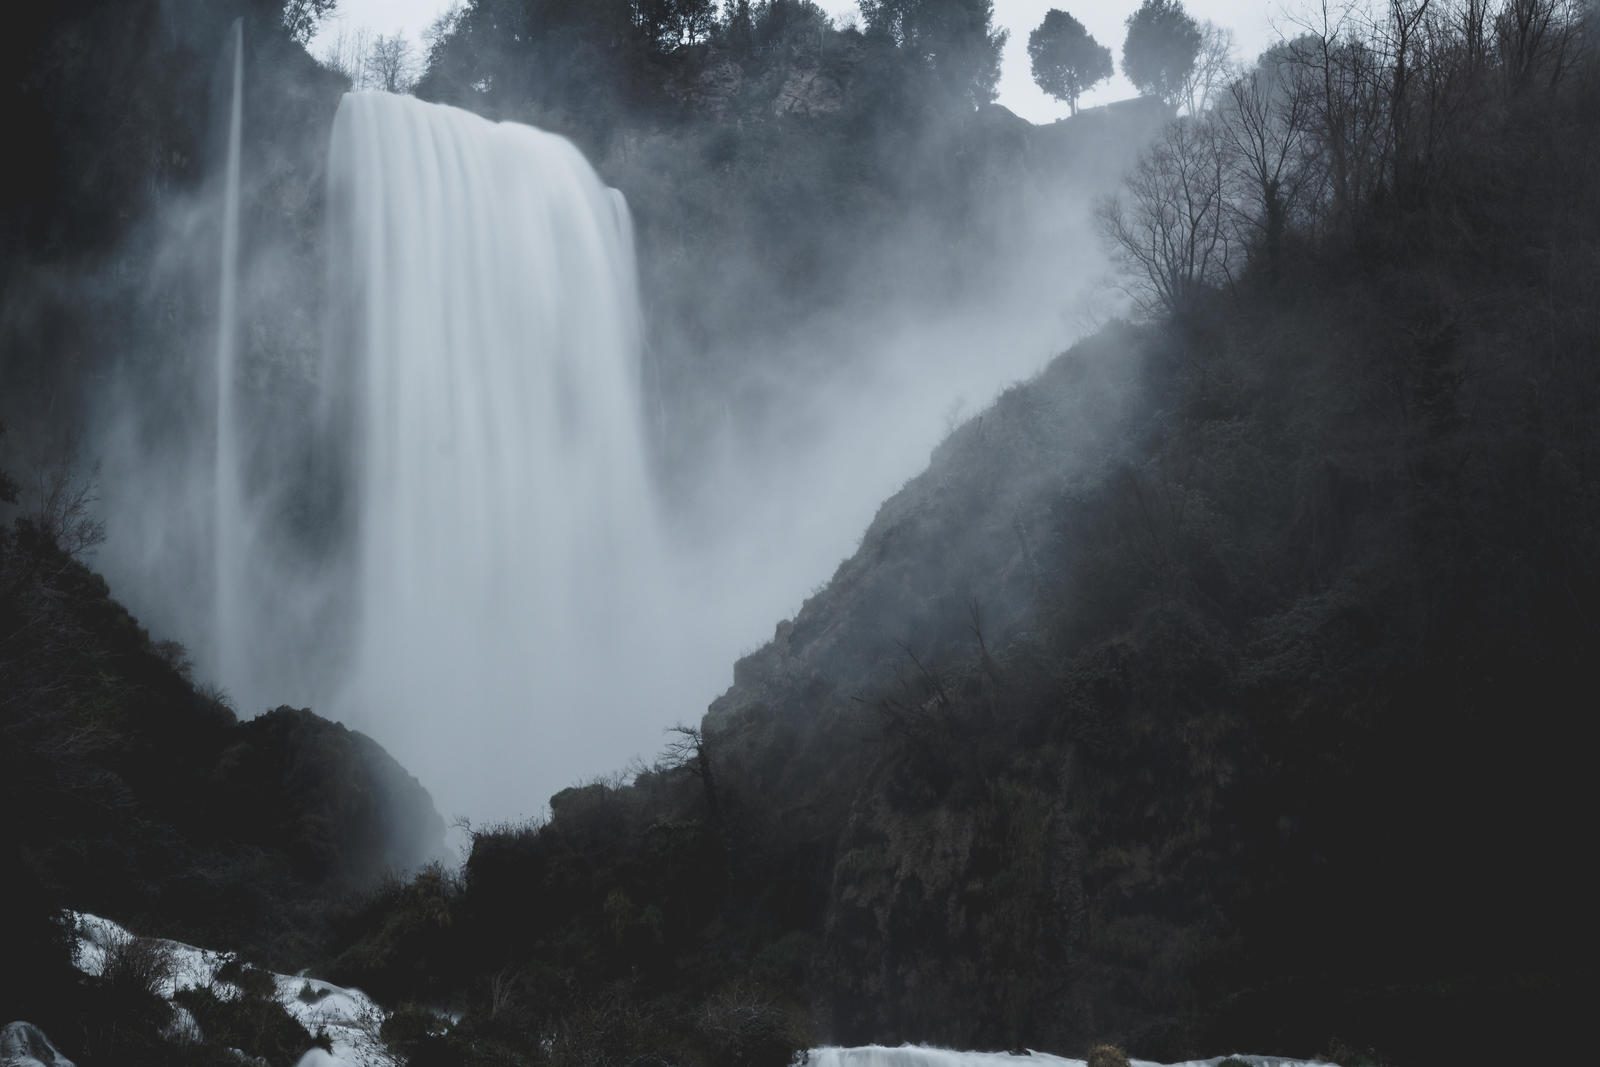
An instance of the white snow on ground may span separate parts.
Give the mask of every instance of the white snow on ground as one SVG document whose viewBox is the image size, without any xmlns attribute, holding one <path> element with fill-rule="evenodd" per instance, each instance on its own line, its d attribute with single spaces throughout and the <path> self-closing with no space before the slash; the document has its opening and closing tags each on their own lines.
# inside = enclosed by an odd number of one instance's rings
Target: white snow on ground
<svg viewBox="0 0 1600 1067">
<path fill-rule="evenodd" d="M 341 988 L 314 978 L 270 973 L 275 985 L 277 1001 L 312 1034 L 325 1033 L 333 1046 L 333 1056 L 314 1048 L 301 1059 L 298 1067 L 398 1067 L 399 1061 L 386 1050 L 379 1037 L 379 1029 L 385 1017 L 383 1010 L 360 990 Z M 240 994 L 237 986 L 217 978 L 217 970 L 232 958 L 229 954 L 189 946 L 179 942 L 159 940 L 172 957 L 171 975 L 158 992 L 170 999 L 181 989 L 207 987 L 220 999 L 229 1001 Z M 71 913 L 77 933 L 74 964 L 90 976 L 102 974 L 108 953 L 135 936 L 111 920 L 84 913 Z M 199 1032 L 192 1016 L 184 1010 L 172 1025 Z M 309 987 L 313 1000 L 301 1000 L 302 991 Z"/>
<path fill-rule="evenodd" d="M 298 1067 L 315 1067 L 319 1064 L 355 1067 L 398 1067 L 401 1061 L 389 1053 L 379 1037 L 379 1029 L 385 1017 L 384 1010 L 359 990 L 341 988 L 315 979 L 274 974 L 278 1001 L 311 1033 L 325 1032 L 331 1040 L 334 1055 L 330 1057 L 320 1049 L 314 1049 L 301 1059 Z M 317 998 L 313 1003 L 302 1000 L 300 994 L 308 985 Z"/>
<path fill-rule="evenodd" d="M 807 1067 L 1086 1067 L 1086 1060 L 1065 1058 L 1030 1050 L 1024 1055 L 1001 1052 L 965 1052 L 915 1045 L 889 1047 L 873 1045 L 849 1048 L 825 1047 L 810 1051 Z M 1234 1054 L 1234 1058 L 1243 1060 L 1255 1067 L 1336 1067 L 1320 1062 L 1251 1054 Z M 1169 1067 L 1216 1067 L 1228 1056 L 1217 1056 L 1210 1059 L 1187 1061 Z M 1148 1061 L 1131 1060 L 1131 1067 L 1164 1067 Z"/>
<path fill-rule="evenodd" d="M 178 990 L 211 984 L 221 999 L 228 1000 L 237 995 L 238 990 L 231 985 L 215 981 L 215 971 L 230 958 L 226 954 L 156 939 L 172 953 L 172 972 L 157 991 L 170 1000 Z M 75 965 L 87 974 L 97 976 L 102 973 L 108 952 L 121 944 L 134 939 L 135 935 L 112 921 L 86 913 L 71 913 L 76 931 Z"/>
<path fill-rule="evenodd" d="M 314 978 L 273 974 L 278 1002 L 312 1034 L 327 1033 L 333 1048 L 332 1054 L 313 1047 L 299 1061 L 296 1067 L 401 1067 L 400 1061 L 386 1050 L 378 1035 L 386 1013 L 360 990 L 341 988 Z M 1025 1056 L 1002 1052 L 965 1052 L 905 1044 L 899 1047 L 869 1046 L 851 1048 L 825 1047 L 809 1051 L 806 1067 L 1086 1067 L 1086 1062 L 1032 1051 Z M 160 941 L 172 954 L 174 968 L 161 993 L 169 999 L 184 988 L 209 987 L 223 1001 L 239 995 L 238 987 L 216 978 L 216 972 L 232 956 L 171 941 Z M 74 962 L 85 974 L 100 975 L 108 952 L 134 936 L 115 922 L 85 913 L 71 913 L 78 931 Z M 1254 1067 L 1336 1067 L 1320 1062 L 1251 1054 L 1234 1054 Z M 1218 1067 L 1224 1056 L 1175 1064 L 1169 1067 Z M 197 1029 L 193 1017 L 185 1012 L 172 1025 Z M 1147 1061 L 1132 1060 L 1132 1067 L 1164 1067 Z M 312 1000 L 300 998 L 308 986 Z"/>
</svg>

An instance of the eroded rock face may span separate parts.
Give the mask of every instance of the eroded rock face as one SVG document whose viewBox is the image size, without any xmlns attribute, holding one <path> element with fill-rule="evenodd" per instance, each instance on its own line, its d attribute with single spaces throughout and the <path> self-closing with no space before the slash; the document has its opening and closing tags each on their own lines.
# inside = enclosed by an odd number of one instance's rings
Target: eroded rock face
<svg viewBox="0 0 1600 1067">
<path fill-rule="evenodd" d="M 779 115 L 790 114 L 813 116 L 837 112 L 843 106 L 845 91 L 843 83 L 829 71 L 815 66 L 795 68 L 785 80 L 773 104 L 774 113 Z"/>
<path fill-rule="evenodd" d="M 721 116 L 743 89 L 745 82 L 745 70 L 737 63 L 725 57 L 709 63 L 683 85 L 669 86 L 669 91 L 673 91 L 689 106 Z"/>
<path fill-rule="evenodd" d="M 13 1021 L 0 1030 L 0 1067 L 74 1067 L 73 1063 L 58 1052 L 49 1039 L 39 1028 L 28 1022 Z"/>
</svg>

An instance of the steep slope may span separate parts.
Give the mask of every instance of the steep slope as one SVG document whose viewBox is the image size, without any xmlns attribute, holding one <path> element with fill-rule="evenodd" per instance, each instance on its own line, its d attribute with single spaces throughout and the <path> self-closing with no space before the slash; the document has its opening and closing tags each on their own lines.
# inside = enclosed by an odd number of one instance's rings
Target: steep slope
<svg viewBox="0 0 1600 1067">
<path fill-rule="evenodd" d="M 51 1007 L 65 993 L 51 981 L 60 946 L 47 921 L 60 906 L 98 909 L 153 932 L 250 950 L 263 959 L 297 964 L 317 938 L 328 909 L 344 895 L 429 862 L 443 850 L 443 824 L 424 789 L 371 740 L 306 712 L 284 708 L 241 724 L 221 698 L 197 691 L 187 677 L 184 651 L 171 642 L 153 642 L 92 571 L 63 552 L 38 521 L 24 519 L 0 532 L 0 695 L 0 813 L 10 866 L 26 901 L 7 911 L 8 940 L 19 956 L 6 975 L 8 1000 Z"/>
<path fill-rule="evenodd" d="M 1598 401 L 1594 376 L 1573 354 L 1596 346 L 1589 268 L 1541 288 L 1538 302 L 1505 304 L 1501 271 L 1427 247 L 1385 244 L 1379 264 L 1322 260 L 1297 283 L 1214 305 L 1177 324 L 1100 338 L 1142 373 L 1103 452 L 1067 413 L 1073 398 L 1104 419 L 1114 410 L 1090 387 L 1067 384 L 1096 346 L 1083 347 L 953 437 L 926 473 L 885 506 L 855 555 L 766 648 L 739 663 L 734 687 L 707 714 L 704 733 L 727 793 L 834 861 L 822 916 L 833 1037 L 842 1041 L 901 1039 L 1072 1049 L 1088 1035 L 1116 1036 L 1147 1056 L 1180 1056 L 1243 1042 L 1309 1055 L 1342 1038 L 1405 1056 L 1511 1054 L 1525 1032 L 1558 1036 L 1587 963 L 1573 946 L 1592 925 L 1572 845 L 1582 772 L 1571 744 L 1592 649 L 1600 440 L 1582 413 Z M 1586 262 L 1597 218 L 1590 210 L 1540 238 Z M 1460 1035 L 1425 1048 L 1422 1033 Z"/>
<path fill-rule="evenodd" d="M 723 790 L 767 795 L 777 817 L 795 818 L 820 797 L 842 798 L 835 785 L 858 777 L 871 750 L 845 744 L 840 731 L 876 734 L 885 720 L 919 712 L 935 679 L 925 665 L 983 660 L 983 642 L 999 650 L 1036 622 L 1044 565 L 1057 547 L 1053 505 L 1102 482 L 1117 463 L 1129 461 L 1128 409 L 1142 403 L 1136 336 L 1126 328 L 1114 328 L 1081 345 L 1034 380 L 1009 389 L 993 407 L 957 430 L 935 452 L 929 467 L 882 506 L 856 551 L 803 606 L 793 620 L 779 623 L 772 642 L 734 665 L 734 686 L 711 706 L 704 722 L 707 741 L 724 761 Z M 830 750 L 819 762 L 804 758 L 820 747 Z M 832 811 L 821 821 L 834 827 L 839 811 Z M 848 753 L 840 764 L 833 749 Z"/>
</svg>

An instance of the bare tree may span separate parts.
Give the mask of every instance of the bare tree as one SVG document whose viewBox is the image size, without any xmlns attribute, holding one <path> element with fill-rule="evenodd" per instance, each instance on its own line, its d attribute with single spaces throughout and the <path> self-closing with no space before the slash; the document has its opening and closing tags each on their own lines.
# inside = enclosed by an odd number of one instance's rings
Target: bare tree
<svg viewBox="0 0 1600 1067">
<path fill-rule="evenodd" d="M 353 89 L 369 88 L 367 70 L 371 39 L 370 32 L 363 28 L 348 32 L 342 27 L 333 40 L 325 45 L 319 61 L 323 67 L 345 77 Z"/>
<path fill-rule="evenodd" d="M 1131 279 L 1129 293 L 1145 314 L 1184 313 L 1203 290 L 1230 280 L 1233 248 L 1225 203 L 1225 147 L 1215 122 L 1205 116 L 1179 119 L 1168 124 L 1157 139 L 1138 159 L 1121 192 L 1099 203 L 1096 212 L 1100 232 Z"/>
<path fill-rule="evenodd" d="M 1490 8 L 1491 0 L 1456 0 L 1450 5 L 1449 14 L 1456 37 L 1461 43 L 1464 61 L 1468 68 L 1475 73 L 1487 65 L 1491 47 L 1490 34 L 1491 28 Z"/>
<path fill-rule="evenodd" d="M 1383 74 L 1377 83 L 1383 92 L 1387 128 L 1383 140 L 1383 160 L 1390 188 L 1397 190 L 1408 187 L 1411 179 L 1408 171 L 1413 154 L 1413 121 L 1416 109 L 1412 105 L 1415 82 L 1423 61 L 1421 50 L 1429 10 L 1434 0 L 1388 0 L 1386 17 L 1369 28 L 1364 35 L 1378 47 Z"/>
<path fill-rule="evenodd" d="M 1448 0 L 1437 0 L 1415 31 L 1411 51 L 1411 65 L 1406 136 L 1396 147 L 1406 153 L 1396 171 L 1397 180 L 1406 182 L 1411 196 L 1424 197 L 1457 170 L 1460 153 L 1472 135 L 1464 131 L 1481 118 L 1487 106 L 1484 44 L 1463 32 L 1472 29 L 1471 9 L 1480 5 L 1483 0 L 1466 0 L 1463 14 Z"/>
<path fill-rule="evenodd" d="M 1494 19 L 1494 37 L 1508 87 L 1514 92 L 1520 92 L 1542 78 L 1551 86 L 1559 81 L 1577 55 L 1584 12 L 1581 0 L 1509 0 Z"/>
<path fill-rule="evenodd" d="M 1229 201 L 1234 229 L 1244 247 L 1262 254 L 1268 277 L 1276 277 L 1280 270 L 1284 235 L 1291 216 L 1315 190 L 1322 171 L 1309 146 L 1310 90 L 1301 71 L 1292 64 L 1260 64 L 1228 86 L 1215 112 L 1218 134 L 1223 140 L 1230 173 Z"/>
<path fill-rule="evenodd" d="M 99 465 L 85 465 L 80 459 L 76 442 L 68 444 L 55 460 L 37 470 L 23 502 L 25 520 L 72 558 L 78 559 L 105 541 L 105 526 L 99 515 Z"/>
<path fill-rule="evenodd" d="M 663 753 L 669 765 L 686 770 L 701 781 L 709 812 L 713 823 L 721 823 L 720 801 L 710 756 L 702 731 L 697 727 L 680 723 L 668 729 L 668 733 L 674 735 Z"/>
<path fill-rule="evenodd" d="M 1389 154 L 1386 71 L 1382 55 L 1355 28 L 1355 16 L 1349 8 L 1334 10 L 1323 0 L 1316 21 L 1301 24 L 1307 32 L 1287 44 L 1291 61 L 1304 69 L 1310 91 L 1308 115 L 1314 149 L 1325 162 L 1329 207 L 1335 226 L 1352 216 L 1358 205 L 1368 202 L 1385 177 Z"/>
<path fill-rule="evenodd" d="M 1193 65 L 1183 80 L 1182 94 L 1188 114 L 1197 115 L 1213 106 L 1217 97 L 1234 75 L 1237 67 L 1233 31 L 1206 20 L 1200 23 L 1200 43 Z"/>
<path fill-rule="evenodd" d="M 412 46 L 402 33 L 397 33 L 390 35 L 380 35 L 373 39 L 368 51 L 367 62 L 368 87 L 392 93 L 408 93 L 414 83 Z"/>
</svg>

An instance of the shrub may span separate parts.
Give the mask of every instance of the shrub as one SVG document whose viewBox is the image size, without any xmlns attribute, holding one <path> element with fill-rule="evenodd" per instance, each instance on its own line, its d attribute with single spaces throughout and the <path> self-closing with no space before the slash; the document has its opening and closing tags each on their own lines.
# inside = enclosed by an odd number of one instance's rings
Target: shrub
<svg viewBox="0 0 1600 1067">
<path fill-rule="evenodd" d="M 261 1058 L 271 1063 L 294 1063 L 313 1044 L 327 1045 L 326 1039 L 318 1041 L 275 999 L 270 975 L 253 968 L 244 968 L 239 975 L 245 981 L 237 983 L 240 993 L 226 1001 L 212 988 L 192 988 L 179 991 L 174 1000 L 190 1012 L 209 1045 L 237 1049 L 248 1056 Z M 257 975 L 268 979 L 265 991 Z"/>
<path fill-rule="evenodd" d="M 1130 1067 L 1129 1057 L 1122 1049 L 1117 1046 L 1109 1044 L 1103 1044 L 1092 1047 L 1087 1058 L 1087 1067 Z"/>
<path fill-rule="evenodd" d="M 247 997 L 270 999 L 275 997 L 276 986 L 270 973 L 248 963 L 243 962 L 236 956 L 231 955 L 215 972 L 215 980 L 237 986 L 243 995 Z"/>
<path fill-rule="evenodd" d="M 116 998 L 142 998 L 163 996 L 167 984 L 173 977 L 175 962 L 173 948 L 167 943 L 153 938 L 118 936 L 106 946 L 101 978 Z"/>
<path fill-rule="evenodd" d="M 783 1067 L 793 1061 L 797 1054 L 815 1042 L 808 1023 L 801 1013 L 790 1008 L 760 989 L 746 982 L 737 982 L 706 1001 L 701 1010 L 696 1029 L 711 1054 L 711 1062 Z"/>
<path fill-rule="evenodd" d="M 427 1010 L 409 1002 L 397 1008 L 383 1020 L 378 1034 L 387 1048 L 408 1064 L 437 1063 L 448 1062 L 448 1044 L 444 1039 L 449 1028 L 448 1021 Z"/>
</svg>

